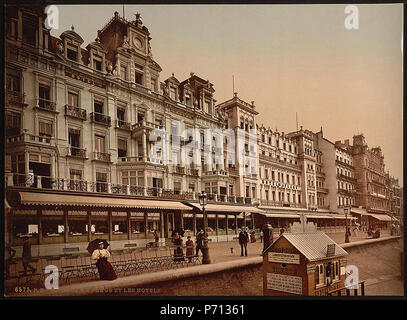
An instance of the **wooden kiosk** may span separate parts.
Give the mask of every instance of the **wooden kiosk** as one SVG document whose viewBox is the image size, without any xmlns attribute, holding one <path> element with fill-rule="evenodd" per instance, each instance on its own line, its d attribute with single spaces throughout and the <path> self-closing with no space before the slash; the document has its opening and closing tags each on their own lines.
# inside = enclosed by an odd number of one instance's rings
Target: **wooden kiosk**
<svg viewBox="0 0 407 320">
<path fill-rule="evenodd" d="M 301 215 L 301 223 L 295 222 L 288 231 L 279 236 L 263 253 L 263 292 L 264 296 L 326 296 L 328 292 L 344 287 L 345 281 L 346 251 L 337 244 L 323 232 L 316 232 L 316 226 L 312 223 L 307 223 L 305 215 Z"/>
</svg>

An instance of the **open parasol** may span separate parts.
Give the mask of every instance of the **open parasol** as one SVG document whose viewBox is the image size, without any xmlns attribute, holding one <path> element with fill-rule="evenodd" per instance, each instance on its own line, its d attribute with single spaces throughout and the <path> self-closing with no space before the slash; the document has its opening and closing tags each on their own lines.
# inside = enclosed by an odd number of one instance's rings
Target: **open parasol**
<svg viewBox="0 0 407 320">
<path fill-rule="evenodd" d="M 104 249 L 108 249 L 106 248 L 110 245 L 109 244 L 106 240 L 102 239 L 96 239 L 89 242 L 87 249 L 90 254 L 92 254 L 95 250 L 99 248 L 99 243 L 102 242 L 103 242 Z"/>
</svg>

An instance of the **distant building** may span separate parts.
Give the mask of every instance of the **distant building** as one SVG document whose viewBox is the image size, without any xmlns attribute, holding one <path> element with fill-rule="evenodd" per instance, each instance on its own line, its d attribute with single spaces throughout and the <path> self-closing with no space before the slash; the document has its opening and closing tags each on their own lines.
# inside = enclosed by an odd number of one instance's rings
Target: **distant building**
<svg viewBox="0 0 407 320">
<path fill-rule="evenodd" d="M 345 207 L 355 206 L 356 185 L 355 170 L 353 163 L 353 158 L 349 144 L 349 140 L 345 140 L 345 144 L 340 141 L 332 142 L 323 137 L 323 131 L 316 133 L 320 149 L 322 152 L 322 158 L 325 168 L 325 172 L 326 176 L 325 183 L 329 191 L 329 193 L 327 197 L 329 202 L 329 208 L 334 211 L 339 213 L 343 213 Z"/>
</svg>

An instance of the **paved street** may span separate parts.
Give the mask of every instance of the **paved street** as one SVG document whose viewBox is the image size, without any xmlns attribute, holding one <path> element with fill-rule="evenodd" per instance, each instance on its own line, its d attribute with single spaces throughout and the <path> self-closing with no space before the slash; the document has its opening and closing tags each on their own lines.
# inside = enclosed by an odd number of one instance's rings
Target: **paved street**
<svg viewBox="0 0 407 320">
<path fill-rule="evenodd" d="M 239 244 L 236 240 L 232 242 L 227 242 L 209 243 L 211 263 L 217 263 L 234 260 L 235 259 L 245 259 L 239 255 L 241 250 Z M 258 240 L 254 243 L 248 243 L 248 257 L 254 257 L 260 255 L 263 247 L 263 244 Z M 341 231 L 337 233 L 328 234 L 333 240 L 339 244 L 344 243 L 344 235 Z M 368 239 L 367 234 L 363 232 L 359 232 L 357 237 L 351 236 L 350 238 L 350 242 L 354 242 Z M 390 235 L 390 231 L 381 231 L 381 237 L 385 237 Z M 234 254 L 231 253 L 231 248 L 235 249 L 234 250 Z"/>
</svg>

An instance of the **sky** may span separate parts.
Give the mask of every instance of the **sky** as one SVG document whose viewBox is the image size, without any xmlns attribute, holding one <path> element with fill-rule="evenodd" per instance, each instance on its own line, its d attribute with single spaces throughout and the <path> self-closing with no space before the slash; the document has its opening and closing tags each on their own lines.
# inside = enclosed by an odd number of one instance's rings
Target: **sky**
<svg viewBox="0 0 407 320">
<path fill-rule="evenodd" d="M 135 20 L 135 13 L 139 12 L 144 24 L 150 31 L 152 39 L 150 43 L 154 60 L 163 68 L 159 80 L 163 81 L 173 73 L 181 81 L 187 78 L 191 72 L 214 84 L 217 104 L 233 97 L 233 76 L 234 80 L 234 90 L 240 98 L 248 102 L 254 101 L 258 112 L 257 123 L 281 132 L 291 132 L 296 130 L 296 112 L 300 126 L 315 132 L 323 129 L 324 137 L 331 141 L 350 139 L 356 134 L 363 133 L 370 147 L 381 146 L 385 159 L 386 171 L 402 180 L 403 149 L 402 122 L 403 115 L 402 66 L 402 41 L 403 9 L 402 4 L 357 4 L 359 28 L 348 30 L 345 26 L 345 20 L 351 13 L 345 13 L 346 4 L 304 5 L 124 5 L 125 19 Z M 115 11 L 123 15 L 123 5 L 59 6 L 59 29 L 51 31 L 54 36 L 58 36 L 73 25 L 84 40 L 83 48 L 96 38 L 97 33 L 113 16 Z"/>
</svg>

